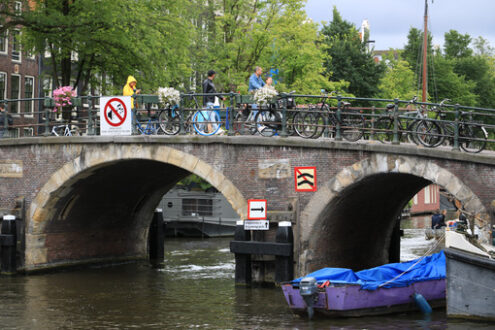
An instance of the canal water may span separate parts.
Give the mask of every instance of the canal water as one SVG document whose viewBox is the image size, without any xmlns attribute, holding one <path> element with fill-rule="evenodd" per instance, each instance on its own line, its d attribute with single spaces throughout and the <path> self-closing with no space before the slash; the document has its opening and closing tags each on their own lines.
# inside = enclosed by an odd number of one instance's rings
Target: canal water
<svg viewBox="0 0 495 330">
<path fill-rule="evenodd" d="M 427 318 L 418 313 L 401 314 L 390 316 L 347 319 L 326 319 L 318 318 L 310 322 L 304 318 L 291 314 L 279 287 L 234 287 L 234 259 L 228 248 L 231 238 L 216 239 L 167 239 L 165 268 L 156 270 L 145 263 L 132 263 L 28 276 L 0 277 L 0 329 L 190 329 L 194 328 L 211 329 L 395 329 L 399 328 L 450 329 L 494 329 L 494 324 L 447 320 L 445 311 L 437 311 Z M 425 241 L 421 221 L 411 220 L 403 223 L 406 232 L 402 242 L 402 255 L 405 260 L 414 258 L 429 250 L 434 242 Z"/>
</svg>

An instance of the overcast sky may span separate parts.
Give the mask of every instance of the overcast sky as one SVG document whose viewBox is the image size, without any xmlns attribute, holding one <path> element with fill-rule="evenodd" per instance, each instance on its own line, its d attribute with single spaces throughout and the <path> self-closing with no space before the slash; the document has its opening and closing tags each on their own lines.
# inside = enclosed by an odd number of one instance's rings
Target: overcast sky
<svg viewBox="0 0 495 330">
<path fill-rule="evenodd" d="M 332 9 L 334 4 L 344 19 L 353 23 L 359 28 L 363 19 L 368 19 L 371 30 L 370 40 L 375 40 L 375 49 L 380 50 L 392 48 L 403 48 L 407 40 L 407 35 L 410 27 L 423 28 L 424 6 L 424 0 L 307 0 L 306 10 L 309 17 L 316 22 L 327 21 L 332 21 Z M 434 35 L 433 45 L 443 45 L 444 33 L 453 29 L 463 34 L 468 33 L 473 39 L 481 36 L 489 41 L 491 46 L 495 46 L 495 0 L 434 0 L 433 4 L 429 1 L 429 29 Z"/>
</svg>

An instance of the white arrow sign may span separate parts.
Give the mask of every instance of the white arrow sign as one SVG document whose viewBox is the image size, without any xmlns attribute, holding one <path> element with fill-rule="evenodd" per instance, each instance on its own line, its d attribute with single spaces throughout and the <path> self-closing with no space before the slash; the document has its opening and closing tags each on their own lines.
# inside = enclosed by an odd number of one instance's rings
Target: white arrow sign
<svg viewBox="0 0 495 330">
<path fill-rule="evenodd" d="M 248 220 L 264 220 L 266 219 L 266 215 L 267 201 L 265 200 L 248 200 Z"/>
</svg>

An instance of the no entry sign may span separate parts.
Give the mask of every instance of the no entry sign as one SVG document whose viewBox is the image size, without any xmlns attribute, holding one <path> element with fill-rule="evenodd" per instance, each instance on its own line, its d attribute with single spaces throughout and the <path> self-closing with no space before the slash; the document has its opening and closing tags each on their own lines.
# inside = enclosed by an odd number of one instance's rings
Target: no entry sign
<svg viewBox="0 0 495 330">
<path fill-rule="evenodd" d="M 131 96 L 116 96 L 112 97 L 100 97 L 100 135 L 132 135 Z"/>
</svg>

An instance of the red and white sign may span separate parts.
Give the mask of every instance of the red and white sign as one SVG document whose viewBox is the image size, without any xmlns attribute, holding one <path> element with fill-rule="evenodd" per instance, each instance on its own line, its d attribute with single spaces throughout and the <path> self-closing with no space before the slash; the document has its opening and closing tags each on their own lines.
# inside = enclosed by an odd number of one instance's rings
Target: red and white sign
<svg viewBox="0 0 495 330">
<path fill-rule="evenodd" d="M 131 96 L 116 96 L 112 97 L 100 97 L 100 135 L 132 135 Z"/>
<path fill-rule="evenodd" d="M 265 220 L 266 216 L 267 200 L 248 200 L 248 220 Z"/>
<path fill-rule="evenodd" d="M 295 183 L 295 192 L 312 192 L 317 191 L 317 180 L 316 167 L 295 167 L 294 171 Z"/>
</svg>

